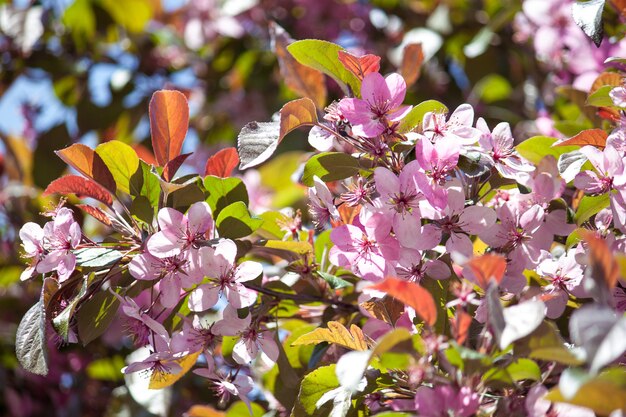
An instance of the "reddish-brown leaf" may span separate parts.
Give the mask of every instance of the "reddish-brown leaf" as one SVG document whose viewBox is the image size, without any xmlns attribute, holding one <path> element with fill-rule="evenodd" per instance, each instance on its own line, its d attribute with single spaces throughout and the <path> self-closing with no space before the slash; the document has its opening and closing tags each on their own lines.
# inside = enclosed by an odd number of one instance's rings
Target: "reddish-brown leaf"
<svg viewBox="0 0 626 417">
<path fill-rule="evenodd" d="M 63 195 L 74 194 L 81 199 L 86 197 L 93 198 L 109 206 L 112 206 L 112 197 L 109 191 L 103 187 L 91 180 L 77 175 L 68 175 L 57 179 L 50 183 L 42 195 L 48 195 L 54 193 L 58 193 Z"/>
<path fill-rule="evenodd" d="M 367 301 L 360 303 L 359 306 L 371 314 L 375 318 L 381 320 L 394 326 L 396 322 L 404 312 L 404 304 L 395 298 L 388 296 L 381 298 L 373 298 Z"/>
<path fill-rule="evenodd" d="M 594 146 L 600 149 L 604 149 L 606 145 L 606 142 L 608 135 L 603 129 L 588 129 L 582 131 L 576 135 L 571 138 L 567 139 L 556 144 L 553 146 L 584 146 L 589 145 Z"/>
<path fill-rule="evenodd" d="M 82 144 L 74 144 L 66 148 L 55 152 L 62 160 L 75 169 L 110 191 L 115 193 L 116 189 L 115 181 L 112 174 L 99 155 L 93 150 L 87 146 Z"/>
<path fill-rule="evenodd" d="M 620 276 L 620 269 L 618 264 L 613 255 L 611 250 L 605 240 L 601 238 L 593 231 L 581 231 L 583 240 L 588 244 L 590 263 L 594 280 L 605 283 L 610 291 L 615 287 Z"/>
<path fill-rule="evenodd" d="M 404 48 L 404 53 L 400 69 L 400 73 L 406 81 L 407 87 L 412 86 L 419 78 L 421 71 L 421 65 L 423 64 L 424 58 L 423 50 L 421 44 L 417 43 L 409 44 Z"/>
<path fill-rule="evenodd" d="M 360 213 L 361 206 L 350 206 L 343 204 L 337 208 L 340 215 L 340 221 L 330 220 L 334 228 L 343 224 L 352 224 L 357 215 Z"/>
<path fill-rule="evenodd" d="M 215 154 L 208 158 L 205 168 L 205 175 L 212 175 L 224 178 L 230 177 L 233 171 L 239 163 L 239 157 L 236 148 L 232 147 L 222 149 Z"/>
<path fill-rule="evenodd" d="M 351 72 L 361 80 L 369 73 L 378 72 L 380 68 L 380 57 L 372 54 L 368 54 L 358 57 L 345 51 L 341 50 L 338 53 L 339 61 L 343 64 L 346 69 Z"/>
<path fill-rule="evenodd" d="M 608 120 L 612 122 L 616 122 L 621 119 L 620 118 L 620 114 L 616 109 L 608 107 L 602 107 L 597 110 L 597 115 L 603 119 Z"/>
<path fill-rule="evenodd" d="M 167 182 L 171 181 L 177 171 L 184 162 L 192 153 L 188 153 L 186 154 L 182 154 L 177 156 L 167 163 L 164 168 L 163 173 L 163 177 Z"/>
<path fill-rule="evenodd" d="M 603 72 L 595 79 L 589 92 L 589 95 L 593 94 L 597 90 L 602 87 L 608 85 L 615 87 L 622 85 L 622 78 L 620 74 L 616 72 Z"/>
<path fill-rule="evenodd" d="M 83 204 L 76 205 L 82 210 L 96 219 L 102 223 L 107 226 L 111 226 L 111 221 L 108 215 L 103 211 L 99 208 Z"/>
<path fill-rule="evenodd" d="M 506 260 L 503 256 L 494 254 L 486 254 L 473 259 L 469 262 L 469 266 L 475 277 L 479 286 L 484 289 L 488 289 L 487 288 L 492 279 L 498 284 L 500 283 L 504 275 L 507 265 Z"/>
<path fill-rule="evenodd" d="M 280 109 L 280 126 L 279 141 L 281 141 L 288 133 L 301 126 L 310 126 L 318 122 L 315 104 L 308 98 L 300 98 L 287 103 Z"/>
<path fill-rule="evenodd" d="M 452 327 L 452 331 L 456 341 L 461 346 L 467 339 L 472 318 L 469 314 L 462 309 L 457 307 L 454 317 L 450 319 Z"/>
<path fill-rule="evenodd" d="M 301 64 L 288 52 L 287 47 L 293 41 L 285 30 L 274 22 L 270 23 L 270 32 L 273 48 L 278 61 L 282 78 L 288 87 L 301 96 L 310 98 L 319 108 L 323 108 L 326 104 L 327 92 L 324 75 L 319 71 Z"/>
<path fill-rule="evenodd" d="M 402 302 L 408 306 L 413 308 L 416 312 L 425 322 L 431 326 L 435 324 L 437 317 L 437 311 L 434 299 L 428 291 L 419 285 L 415 283 L 390 277 L 379 283 L 374 285 L 370 288 L 384 292 Z"/>
<path fill-rule="evenodd" d="M 156 160 L 160 166 L 164 166 L 179 155 L 187 132 L 189 119 L 189 109 L 187 100 L 184 94 L 175 90 L 162 90 L 154 93 L 149 105 L 150 124 L 151 128 L 152 144 Z"/>
<path fill-rule="evenodd" d="M 145 146 L 141 144 L 133 144 L 132 146 L 139 158 L 149 165 L 157 165 L 157 162 L 155 157 L 152 151 L 150 150 Z"/>
</svg>

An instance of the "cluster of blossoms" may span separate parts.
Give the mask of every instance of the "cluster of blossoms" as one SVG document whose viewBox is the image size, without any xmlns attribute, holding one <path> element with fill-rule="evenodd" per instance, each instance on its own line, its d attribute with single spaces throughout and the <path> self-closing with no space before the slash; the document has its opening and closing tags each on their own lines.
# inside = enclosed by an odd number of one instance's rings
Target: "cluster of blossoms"
<svg viewBox="0 0 626 417">
<path fill-rule="evenodd" d="M 238 395 L 250 408 L 255 366 L 266 372 L 274 391 L 264 390 L 262 398 L 282 415 L 291 413 L 275 387 L 293 380 L 301 385 L 293 409 L 312 416 L 332 401 L 332 415 L 345 417 L 357 397 L 373 411 L 405 411 L 431 417 L 489 415 L 506 410 L 539 417 L 571 412 L 589 416 L 592 410 L 558 402 L 572 400 L 569 369 L 557 368 L 555 363 L 582 367 L 573 370 L 592 380 L 608 366 L 621 363 L 624 350 L 624 284 L 615 257 L 626 259 L 626 148 L 624 141 L 624 86 L 612 88 L 614 131 L 603 140 L 565 141 L 541 137 L 533 154 L 517 147 L 509 123 L 498 123 L 493 129 L 465 103 L 449 113 L 443 104 L 431 101 L 414 107 L 403 104 L 407 86 L 401 74 L 383 75 L 371 68 L 351 73 L 359 80 L 360 93 L 329 105 L 321 122 L 312 116 L 301 125 L 313 125 L 308 142 L 320 152 L 304 165 L 302 180 L 308 187 L 309 213 L 267 211 L 257 218 L 248 211 L 250 198 L 241 179 L 231 176 L 234 150 L 210 157 L 204 178 L 171 180 L 178 157 L 171 137 L 161 140 L 156 109 L 163 103 L 187 102 L 172 92 L 158 92 L 151 107 L 153 146 L 162 170 L 136 160 L 136 171 L 114 177 L 110 172 L 126 169 L 107 153 L 110 146 L 128 152 L 127 145 L 110 142 L 95 150 L 110 171 L 99 172 L 103 190 L 135 188 L 126 226 L 100 209 L 89 210 L 117 232 L 117 243 L 96 244 L 82 235 L 70 209 L 61 207 L 43 228 L 29 222 L 20 232 L 26 254 L 34 261 L 22 278 L 43 274 L 67 289 L 58 305 L 47 306 L 56 333 L 79 332 L 71 341 L 88 338 L 71 318 L 101 288 L 118 302 L 142 358 L 131 360 L 124 373 L 145 373 L 156 387 L 169 386 L 195 365 L 194 373 L 210 380 L 222 401 Z M 243 167 L 262 162 L 277 144 L 259 151 L 259 129 L 284 128 L 282 123 L 253 124 L 241 131 L 239 144 Z M 569 318 L 569 337 L 574 348 L 567 348 L 550 319 Z M 300 98 L 282 109 L 287 112 L 300 105 L 299 121 L 314 103 Z M 563 397 L 543 398 L 560 373 Z M 151 202 L 152 214 L 134 210 L 139 197 Z M 406 360 L 382 359 L 394 347 Z M 122 183 L 135 173 L 144 180 L 142 185 Z M 118 203 L 92 192 L 109 210 Z M 73 291 L 79 276 L 85 276 L 85 291 Z M 321 393 L 317 385 L 327 378 L 329 390 Z M 541 355 L 531 350 L 549 343 Z M 70 162 L 72 153 L 66 149 L 61 154 Z M 553 364 L 543 369 L 534 360 Z M 568 153 L 562 144 L 578 146 Z M 317 345 L 309 351 L 298 350 L 306 345 Z M 411 338 L 411 348 L 399 346 Z M 31 333 L 18 331 L 18 339 Z M 83 254 L 94 250 L 95 259 Z"/>
<path fill-rule="evenodd" d="M 599 48 L 594 47 L 592 40 L 584 34 L 576 24 L 572 15 L 572 6 L 576 0 L 524 0 L 522 4 L 522 11 L 515 16 L 515 40 L 521 43 L 531 40 L 538 60 L 554 73 L 556 84 L 573 84 L 574 88 L 587 92 L 596 78 L 604 69 L 604 63 L 607 58 L 618 56 L 624 56 L 626 52 L 626 41 L 622 39 L 615 41 L 611 39 L 604 39 Z"/>
</svg>

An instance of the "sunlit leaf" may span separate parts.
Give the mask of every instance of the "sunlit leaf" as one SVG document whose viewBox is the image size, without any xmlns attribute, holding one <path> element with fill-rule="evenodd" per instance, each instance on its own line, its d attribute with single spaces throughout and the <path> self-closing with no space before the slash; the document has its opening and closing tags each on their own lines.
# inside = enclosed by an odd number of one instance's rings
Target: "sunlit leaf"
<svg viewBox="0 0 626 417">
<path fill-rule="evenodd" d="M 283 106 L 280 111 L 280 126 L 279 141 L 283 139 L 289 132 L 301 126 L 311 126 L 317 122 L 317 115 L 314 103 L 309 98 L 300 98 L 302 99 L 292 100 Z"/>
<path fill-rule="evenodd" d="M 47 341 L 45 333 L 45 322 L 44 307 L 41 300 L 40 300 L 28 310 L 21 320 L 17 330 L 15 343 L 16 355 L 21 366 L 26 370 L 32 373 L 40 375 L 48 375 L 48 368 Z"/>
<path fill-rule="evenodd" d="M 114 177 L 100 156 L 90 148 L 82 144 L 74 144 L 66 148 L 55 152 L 62 160 L 75 169 L 110 191 L 115 193 L 116 189 L 116 185 Z"/>
<path fill-rule="evenodd" d="M 174 360 L 182 369 L 176 374 L 160 372 L 156 370 L 151 374 L 149 386 L 150 389 L 161 389 L 172 385 L 183 377 L 194 366 L 201 351 L 198 351 L 185 356 L 183 358 Z"/>
<path fill-rule="evenodd" d="M 98 145 L 95 151 L 102 159 L 114 178 L 118 190 L 128 194 L 130 193 L 130 186 L 131 178 L 135 173 L 139 167 L 139 159 L 134 149 L 128 145 L 119 141 L 114 140 Z"/>
<path fill-rule="evenodd" d="M 68 175 L 63 177 L 53 180 L 43 193 L 43 195 L 48 195 L 54 193 L 58 193 L 63 195 L 74 194 L 79 198 L 93 198 L 109 206 L 111 206 L 113 202 L 112 197 L 109 191 L 100 185 L 89 179 L 75 175 Z"/>
<path fill-rule="evenodd" d="M 438 101 L 434 100 L 427 100 L 415 106 L 408 113 L 400 122 L 398 128 L 398 132 L 402 133 L 406 133 L 411 131 L 421 124 L 423 121 L 424 115 L 429 112 L 442 113 L 447 113 L 448 111 L 446 106 Z"/>
<path fill-rule="evenodd" d="M 609 206 L 610 202 L 610 198 L 608 193 L 597 196 L 592 196 L 586 195 L 581 199 L 579 203 L 575 214 L 574 219 L 577 225 L 581 225 L 594 215 L 601 211 L 603 209 Z"/>
<path fill-rule="evenodd" d="M 588 37 L 592 39 L 596 46 L 600 47 L 604 32 L 602 20 L 602 13 L 604 8 L 605 0 L 587 0 L 585 1 L 577 1 L 572 4 L 572 16 L 575 22 L 583 31 Z"/>
<path fill-rule="evenodd" d="M 555 138 L 544 136 L 534 136 L 524 141 L 515 147 L 520 154 L 524 158 L 536 165 L 546 156 L 551 155 L 557 159 L 562 154 L 580 149 L 578 146 L 566 146 L 552 147 L 558 140 Z"/>
<path fill-rule="evenodd" d="M 568 139 L 556 143 L 552 146 L 581 146 L 589 145 L 594 146 L 600 149 L 604 149 L 608 135 L 603 129 L 587 129 L 589 130 L 584 130 L 576 135 Z"/>
<path fill-rule="evenodd" d="M 164 166 L 170 161 L 179 155 L 181 151 L 183 142 L 187 133 L 189 118 L 189 108 L 185 95 L 178 91 L 172 90 L 162 90 L 154 93 L 149 105 L 150 121 L 153 148 L 156 159 L 160 166 Z"/>
<path fill-rule="evenodd" d="M 315 344 L 325 342 L 338 344 L 349 349 L 358 350 L 367 350 L 367 347 L 362 330 L 356 325 L 351 325 L 350 330 L 340 323 L 335 321 L 327 322 L 328 328 L 318 328 L 311 332 L 301 336 L 297 340 L 292 343 L 292 346 Z"/>
<path fill-rule="evenodd" d="M 499 284 L 504 276 L 506 270 L 507 264 L 506 260 L 503 256 L 494 254 L 486 254 L 472 259 L 468 264 L 476 279 L 478 284 L 481 288 L 486 289 L 492 280 Z"/>
<path fill-rule="evenodd" d="M 356 56 L 346 51 L 340 50 L 338 53 L 338 58 L 345 68 L 353 74 L 360 80 L 370 73 L 378 72 L 380 68 L 380 57 L 372 54 L 368 54 L 360 56 Z"/>
<path fill-rule="evenodd" d="M 418 79 L 420 75 L 422 66 L 424 59 L 424 52 L 420 43 L 412 43 L 404 46 L 402 61 L 400 68 L 400 73 L 405 80 L 408 87 L 412 86 Z"/>
<path fill-rule="evenodd" d="M 426 289 L 415 283 L 394 278 L 387 278 L 382 282 L 369 287 L 371 288 L 386 293 L 397 299 L 415 310 L 419 317 L 423 319 L 428 325 L 433 326 L 437 319 L 437 309 L 433 297 Z"/>
<path fill-rule="evenodd" d="M 305 165 L 302 179 L 302 183 L 310 187 L 314 186 L 314 176 L 319 177 L 322 181 L 327 182 L 348 178 L 358 173 L 360 169 L 359 160 L 346 153 L 336 152 L 324 152 L 310 158 Z"/>
<path fill-rule="evenodd" d="M 233 239 L 245 237 L 251 234 L 262 225 L 263 220 L 251 217 L 245 202 L 238 201 L 222 209 L 216 219 L 216 226 L 221 237 Z"/>
<path fill-rule="evenodd" d="M 239 157 L 236 148 L 232 147 L 222 149 L 210 157 L 208 159 L 205 166 L 205 175 L 211 175 L 223 178 L 230 177 L 233 171 L 239 163 Z"/>
</svg>

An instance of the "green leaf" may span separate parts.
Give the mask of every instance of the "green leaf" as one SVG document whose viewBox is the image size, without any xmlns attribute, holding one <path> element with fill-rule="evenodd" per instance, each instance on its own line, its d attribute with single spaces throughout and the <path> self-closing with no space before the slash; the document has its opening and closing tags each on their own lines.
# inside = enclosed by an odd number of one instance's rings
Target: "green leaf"
<svg viewBox="0 0 626 417">
<path fill-rule="evenodd" d="M 509 82 L 503 77 L 497 74 L 490 74 L 480 80 L 474 87 L 474 91 L 483 102 L 488 103 L 507 99 L 510 95 L 512 91 L 512 88 Z"/>
<path fill-rule="evenodd" d="M 226 417 L 261 417 L 265 415 L 266 411 L 259 404 L 252 402 L 251 405 L 252 411 L 252 415 L 250 412 L 246 404 L 242 401 L 237 401 L 230 406 L 226 413 Z"/>
<path fill-rule="evenodd" d="M 331 274 L 320 271 L 317 271 L 317 275 L 327 282 L 332 289 L 338 289 L 353 286 L 353 284 L 341 278 Z"/>
<path fill-rule="evenodd" d="M 523 380 L 530 380 L 537 381 L 541 379 L 541 369 L 534 360 L 524 358 L 520 358 L 515 361 L 504 368 L 498 367 L 493 368 L 483 375 L 483 381 L 504 383 L 506 385 L 511 385 L 515 382 Z"/>
<path fill-rule="evenodd" d="M 214 176 L 207 176 L 204 180 L 204 186 L 209 195 L 209 196 L 206 200 L 211 208 L 214 218 L 216 218 L 225 207 L 236 202 L 243 202 L 246 206 L 248 203 L 248 193 L 245 185 L 241 179 L 237 178 L 222 178 Z"/>
<path fill-rule="evenodd" d="M 516 356 L 527 357 L 547 361 L 553 361 L 568 365 L 577 365 L 582 363 L 565 345 L 563 340 L 554 324 L 545 320 L 533 333 L 519 340 L 514 343 L 514 352 Z"/>
<path fill-rule="evenodd" d="M 102 335 L 108 328 L 115 318 L 120 302 L 110 291 L 102 291 L 95 294 L 81 305 L 76 315 L 77 319 L 78 332 L 81 342 L 85 345 Z"/>
<path fill-rule="evenodd" d="M 61 20 L 67 29 L 68 28 L 72 35 L 75 44 L 80 51 L 86 46 L 86 40 L 92 39 L 96 29 L 96 19 L 90 0 L 76 0 L 66 9 Z"/>
<path fill-rule="evenodd" d="M 588 105 L 596 107 L 612 107 L 615 105 L 609 95 L 610 92 L 614 87 L 610 85 L 606 85 L 599 88 L 594 92 L 588 96 L 586 103 Z"/>
<path fill-rule="evenodd" d="M 76 261 L 79 266 L 95 268 L 104 267 L 113 264 L 123 257 L 122 253 L 116 250 L 100 247 L 94 248 L 86 248 L 75 251 Z"/>
<path fill-rule="evenodd" d="M 113 140 L 108 142 L 101 144 L 96 147 L 95 151 L 101 158 L 113 176 L 118 190 L 120 190 L 125 193 L 130 194 L 130 185 L 131 179 L 139 167 L 139 159 L 135 150 L 128 145 L 119 141 Z"/>
<path fill-rule="evenodd" d="M 339 383 L 335 371 L 336 364 L 332 364 L 318 368 L 305 376 L 301 384 L 297 402 L 291 416 L 300 416 L 329 415 L 320 410 L 318 410 L 316 404 L 325 393 L 338 387 Z"/>
<path fill-rule="evenodd" d="M 574 217 L 575 222 L 579 226 L 603 209 L 609 206 L 610 202 L 609 194 L 607 193 L 597 196 L 591 196 L 585 195 L 580 201 Z"/>
<path fill-rule="evenodd" d="M 138 33 L 143 31 L 146 25 L 151 19 L 153 12 L 153 7 L 150 0 L 126 0 L 122 2 L 115 0 L 101 0 L 99 3 L 111 16 L 116 23 L 124 27 L 131 33 Z"/>
<path fill-rule="evenodd" d="M 110 358 L 106 358 L 98 359 L 92 362 L 87 366 L 86 371 L 89 378 L 98 380 L 115 382 L 119 381 L 123 381 L 124 377 L 122 372 L 120 372 L 125 365 L 123 357 L 117 355 Z"/>
<path fill-rule="evenodd" d="M 360 96 L 360 91 L 361 83 L 359 79 L 345 68 L 339 59 L 338 52 L 344 49 L 340 46 L 326 41 L 309 39 L 293 42 L 286 48 L 299 63 L 312 68 L 318 70 L 334 79 L 344 91 L 347 95 L 351 95 Z"/>
<path fill-rule="evenodd" d="M 398 133 L 406 133 L 411 131 L 422 123 L 424 115 L 429 112 L 444 113 L 448 113 L 448 108 L 443 104 L 435 100 L 427 100 L 413 107 L 409 113 L 401 120 L 398 129 Z"/>
<path fill-rule="evenodd" d="M 161 190 L 158 178 L 151 171 L 151 166 L 140 160 L 138 167 L 131 177 L 129 184 L 130 195 L 135 198 L 142 196 L 146 198 L 151 206 L 155 208 L 158 207 Z"/>
<path fill-rule="evenodd" d="M 263 220 L 251 217 L 245 202 L 239 201 L 224 208 L 219 214 L 216 221 L 216 225 L 220 236 L 232 239 L 242 238 L 250 235 L 263 224 Z"/>
<path fill-rule="evenodd" d="M 69 325 L 79 300 L 80 302 L 86 294 L 89 282 L 89 276 L 84 276 L 83 281 L 78 294 L 69 302 L 62 312 L 57 315 L 52 321 L 52 325 L 60 336 L 67 342 L 69 333 Z"/>
<path fill-rule="evenodd" d="M 316 176 L 326 182 L 344 179 L 352 176 L 358 173 L 360 168 L 359 164 L 359 160 L 345 153 L 333 152 L 326 152 L 314 156 L 307 161 L 304 168 L 304 173 L 302 179 L 302 183 L 310 187 L 314 185 L 313 177 Z"/>
<path fill-rule="evenodd" d="M 536 165 L 546 156 L 551 155 L 557 159 L 562 154 L 570 152 L 580 148 L 577 146 L 565 146 L 551 147 L 558 140 L 555 138 L 544 136 L 534 136 L 524 141 L 516 146 L 516 150 L 526 159 Z"/>
</svg>

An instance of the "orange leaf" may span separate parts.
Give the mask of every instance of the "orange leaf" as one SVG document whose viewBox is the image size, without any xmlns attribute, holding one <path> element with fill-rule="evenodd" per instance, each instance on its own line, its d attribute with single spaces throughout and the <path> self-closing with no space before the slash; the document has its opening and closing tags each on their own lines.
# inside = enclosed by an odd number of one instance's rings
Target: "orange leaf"
<svg viewBox="0 0 626 417">
<path fill-rule="evenodd" d="M 416 312 L 425 322 L 431 326 L 435 324 L 437 317 L 437 309 L 433 297 L 426 289 L 415 283 L 390 277 L 385 279 L 385 281 L 374 285 L 370 288 L 384 292 L 402 302 L 408 306 L 413 308 Z"/>
<path fill-rule="evenodd" d="M 626 0 L 611 0 L 610 2 L 616 10 L 620 15 L 622 17 L 626 17 Z"/>
<path fill-rule="evenodd" d="M 486 254 L 472 259 L 468 264 L 471 270 L 474 274 L 478 284 L 481 288 L 486 289 L 491 281 L 494 280 L 499 284 L 503 278 L 507 265 L 506 260 L 503 256 L 494 254 Z"/>
<path fill-rule="evenodd" d="M 219 411 L 207 405 L 193 405 L 184 415 L 188 417 L 226 417 L 227 415 L 225 412 Z"/>
<path fill-rule="evenodd" d="M 615 87 L 622 85 L 622 78 L 620 74 L 616 72 L 603 72 L 595 79 L 589 92 L 589 95 L 593 94 L 597 90 L 602 87 L 608 85 Z"/>
<path fill-rule="evenodd" d="M 205 168 L 205 175 L 212 175 L 223 178 L 230 177 L 233 171 L 239 163 L 239 157 L 236 148 L 231 147 L 220 150 L 212 156 L 208 158 Z"/>
<path fill-rule="evenodd" d="M 87 146 L 82 144 L 74 144 L 66 148 L 55 152 L 63 161 L 83 174 L 113 193 L 116 191 L 116 185 L 112 174 L 100 156 L 93 150 Z"/>
<path fill-rule="evenodd" d="M 149 165 L 157 165 L 157 162 L 154 155 L 151 150 L 150 150 L 145 146 L 141 144 L 133 144 L 132 146 L 139 158 Z"/>
<path fill-rule="evenodd" d="M 51 182 L 43 193 L 44 196 L 54 193 L 65 194 L 74 194 L 81 198 L 89 197 L 97 200 L 109 206 L 112 206 L 112 196 L 105 188 L 89 179 L 75 175 L 67 175 Z"/>
<path fill-rule="evenodd" d="M 327 322 L 328 328 L 318 328 L 299 337 L 290 345 L 294 346 L 314 344 L 318 344 L 322 342 L 335 343 L 350 349 L 363 351 L 368 349 L 362 330 L 357 326 L 352 324 L 349 330 L 339 322 L 333 321 Z"/>
<path fill-rule="evenodd" d="M 378 72 L 380 68 L 380 62 L 381 58 L 379 56 L 368 54 L 358 57 L 345 51 L 341 50 L 338 53 L 339 61 L 343 64 L 346 69 L 351 72 L 361 80 L 370 73 Z"/>
<path fill-rule="evenodd" d="M 604 149 L 606 145 L 606 141 L 608 134 L 602 129 L 589 129 L 582 131 L 573 137 L 557 143 L 552 146 L 584 146 L 589 145 L 594 146 L 600 149 Z"/>
<path fill-rule="evenodd" d="M 280 111 L 280 128 L 279 141 L 283 139 L 286 134 L 301 126 L 312 125 L 318 121 L 315 105 L 309 98 L 302 98 L 300 99 L 292 100 L 283 106 Z"/>
<path fill-rule="evenodd" d="M 359 215 L 361 207 L 360 205 L 356 206 L 349 206 L 346 204 L 342 204 L 337 208 L 340 215 L 340 221 L 331 220 L 333 227 L 340 226 L 338 225 L 344 224 L 348 225 L 353 223 L 354 219 Z"/>
<path fill-rule="evenodd" d="M 197 359 L 201 352 L 202 351 L 191 353 L 179 359 L 173 360 L 182 368 L 178 373 L 174 374 L 158 370 L 159 369 L 154 370 L 150 376 L 149 389 L 161 389 L 172 385 L 183 377 L 196 363 Z"/>
<path fill-rule="evenodd" d="M 107 226 L 111 226 L 111 221 L 109 217 L 101 210 L 99 208 L 83 204 L 79 204 L 76 206 L 102 223 Z"/>
<path fill-rule="evenodd" d="M 421 71 L 421 66 L 424 60 L 423 50 L 421 44 L 417 43 L 407 45 L 404 49 L 404 53 L 400 69 L 401 74 L 405 80 L 408 87 L 414 84 L 419 78 Z"/>
<path fill-rule="evenodd" d="M 612 252 L 605 240 L 601 238 L 593 231 L 581 231 L 583 240 L 588 244 L 590 256 L 590 265 L 592 269 L 592 277 L 597 281 L 605 283 L 610 291 L 615 287 L 620 276 L 620 269 L 618 264 L 612 254 Z"/>
<path fill-rule="evenodd" d="M 287 86 L 302 97 L 307 97 L 314 101 L 317 106 L 321 108 L 326 105 L 327 91 L 324 75 L 319 71 L 301 64 L 288 52 L 287 47 L 293 41 L 285 30 L 274 22 L 270 23 L 270 32 L 273 48 L 279 63 L 280 71 L 282 78 Z"/>
<path fill-rule="evenodd" d="M 152 144 L 155 156 L 159 166 L 164 166 L 179 155 L 187 132 L 189 119 L 189 109 L 186 97 L 183 93 L 173 90 L 161 90 L 154 93 L 149 105 L 150 124 L 152 139 Z"/>
<path fill-rule="evenodd" d="M 451 319 L 452 331 L 456 341 L 461 346 L 467 339 L 469 332 L 470 325 L 472 321 L 471 316 L 461 308 L 457 308 L 455 313 L 455 317 Z"/>
</svg>

